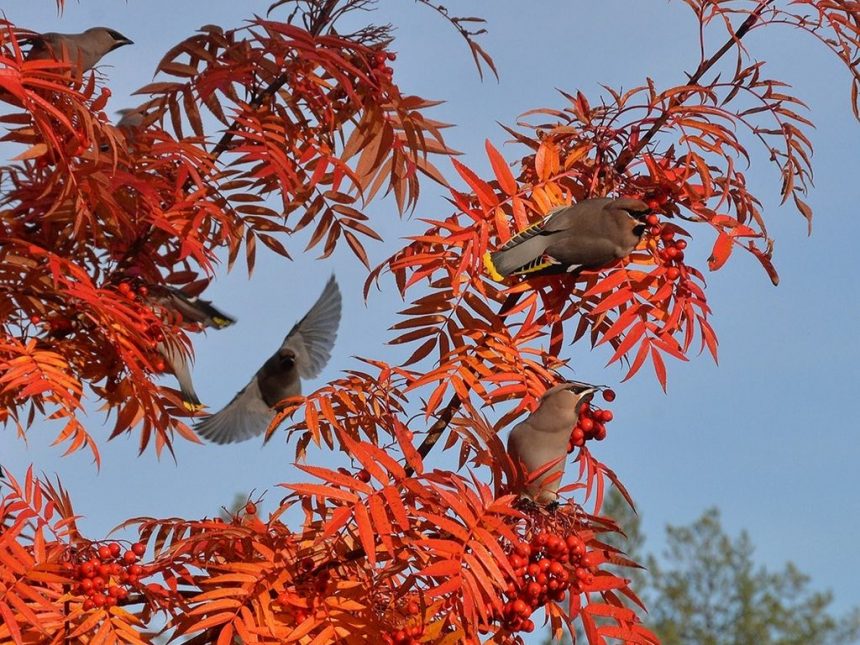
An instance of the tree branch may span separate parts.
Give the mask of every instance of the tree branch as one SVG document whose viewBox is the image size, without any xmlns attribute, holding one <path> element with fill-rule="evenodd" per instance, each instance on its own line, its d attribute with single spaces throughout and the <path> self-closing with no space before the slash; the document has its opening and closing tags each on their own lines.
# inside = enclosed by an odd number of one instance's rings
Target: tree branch
<svg viewBox="0 0 860 645">
<path fill-rule="evenodd" d="M 717 62 L 750 31 L 766 8 L 772 4 L 774 0 L 761 0 L 758 6 L 744 21 L 721 48 L 709 58 L 702 61 L 696 70 L 689 78 L 687 85 L 696 85 L 710 69 Z M 625 149 L 619 156 L 614 165 L 615 172 L 622 173 L 630 163 L 648 144 L 665 125 L 669 119 L 673 110 L 686 100 L 687 94 L 673 96 L 663 113 L 633 148 Z"/>
</svg>

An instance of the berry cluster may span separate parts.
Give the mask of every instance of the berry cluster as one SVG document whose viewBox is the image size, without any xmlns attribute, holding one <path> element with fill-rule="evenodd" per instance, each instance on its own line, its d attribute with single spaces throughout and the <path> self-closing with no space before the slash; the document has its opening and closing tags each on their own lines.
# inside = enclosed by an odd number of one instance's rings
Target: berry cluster
<svg viewBox="0 0 860 645">
<path fill-rule="evenodd" d="M 533 536 L 530 542 L 520 542 L 514 546 L 507 559 L 516 576 L 509 580 L 505 591 L 508 601 L 504 606 L 500 616 L 494 616 L 509 631 L 533 632 L 535 626 L 530 617 L 534 611 L 545 605 L 548 601 L 561 602 L 568 590 L 577 594 L 593 582 L 595 567 L 589 566 L 585 543 L 574 531 L 566 534 L 543 530 Z"/>
<path fill-rule="evenodd" d="M 383 635 L 384 642 L 393 645 L 418 645 L 421 641 L 421 637 L 424 633 L 425 629 L 423 621 L 419 619 L 414 618 L 422 612 L 418 603 L 413 600 L 406 603 L 402 608 L 402 612 L 411 618 L 411 624 L 400 627 Z"/>
<path fill-rule="evenodd" d="M 331 571 L 325 567 L 313 574 L 312 578 L 308 577 L 313 571 L 317 565 L 311 557 L 305 557 L 297 564 L 300 572 L 299 577 L 303 579 L 295 588 L 281 592 L 275 599 L 281 610 L 290 615 L 292 624 L 299 625 L 316 612 L 318 607 L 324 605 L 323 598 L 328 591 L 329 584 L 331 580 Z"/>
<path fill-rule="evenodd" d="M 393 75 L 393 69 L 387 65 L 387 61 L 392 61 L 396 60 L 396 54 L 392 52 L 376 51 L 372 63 L 372 74 L 376 77 L 389 81 Z"/>
<path fill-rule="evenodd" d="M 145 545 L 139 542 L 134 544 L 124 553 L 118 543 L 114 542 L 94 549 L 79 559 L 77 563 L 65 563 L 65 569 L 77 582 L 74 592 L 87 597 L 83 604 L 84 612 L 97 608 L 110 608 L 127 597 L 130 589 L 138 585 L 140 577 L 145 574 L 144 568 L 136 563 L 145 552 Z"/>
<path fill-rule="evenodd" d="M 667 269 L 666 276 L 672 281 L 676 280 L 682 275 L 683 271 L 684 251 L 687 246 L 687 241 L 683 239 L 675 240 L 675 231 L 667 227 L 658 226 L 657 234 L 663 243 L 663 247 L 658 253 L 661 260 L 670 267 Z"/>
<path fill-rule="evenodd" d="M 610 410 L 593 408 L 590 401 L 580 409 L 576 426 L 572 430 L 568 443 L 568 453 L 572 453 L 575 448 L 584 446 L 586 441 L 594 439 L 601 441 L 605 438 L 607 433 L 605 425 L 613 420 L 613 414 Z M 603 391 L 603 399 L 611 403 L 615 398 L 614 390 L 608 389 Z"/>
</svg>

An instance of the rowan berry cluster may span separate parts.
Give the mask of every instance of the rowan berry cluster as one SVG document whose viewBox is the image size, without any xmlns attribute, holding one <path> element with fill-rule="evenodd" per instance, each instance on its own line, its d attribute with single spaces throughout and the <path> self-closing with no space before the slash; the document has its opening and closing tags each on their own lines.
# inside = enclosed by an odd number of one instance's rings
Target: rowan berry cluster
<svg viewBox="0 0 860 645">
<path fill-rule="evenodd" d="M 422 636 L 425 630 L 423 621 L 415 618 L 422 612 L 417 601 L 411 600 L 406 603 L 402 608 L 402 612 L 411 619 L 410 624 L 402 626 L 383 635 L 384 642 L 393 645 L 419 645 Z"/>
<path fill-rule="evenodd" d="M 606 424 L 613 420 L 613 414 L 610 410 L 593 408 L 590 401 L 580 408 L 577 423 L 572 430 L 568 443 L 568 453 L 572 453 L 575 448 L 584 446 L 586 441 L 593 439 L 600 441 L 606 438 Z M 615 399 L 614 390 L 608 389 L 603 391 L 603 397 L 608 403 Z"/>
<path fill-rule="evenodd" d="M 516 543 L 508 556 L 508 562 L 514 572 L 514 577 L 507 576 L 508 582 L 505 594 L 508 599 L 500 614 L 494 616 L 505 628 L 513 632 L 520 631 L 530 633 L 536 627 L 530 616 L 549 601 L 559 602 L 563 600 L 567 592 L 578 594 L 584 591 L 593 581 L 596 566 L 590 566 L 585 543 L 575 532 L 543 530 L 534 535 L 531 540 Z"/>
<path fill-rule="evenodd" d="M 137 562 L 145 552 L 145 545 L 139 542 L 132 544 L 130 548 L 124 551 L 119 543 L 113 542 L 92 548 L 88 553 L 78 554 L 77 562 L 66 562 L 64 568 L 77 583 L 74 589 L 75 593 L 87 597 L 82 606 L 85 611 L 100 608 L 108 608 L 116 605 L 128 596 L 130 590 L 138 587 L 140 578 L 146 574 L 146 570 Z"/>
</svg>

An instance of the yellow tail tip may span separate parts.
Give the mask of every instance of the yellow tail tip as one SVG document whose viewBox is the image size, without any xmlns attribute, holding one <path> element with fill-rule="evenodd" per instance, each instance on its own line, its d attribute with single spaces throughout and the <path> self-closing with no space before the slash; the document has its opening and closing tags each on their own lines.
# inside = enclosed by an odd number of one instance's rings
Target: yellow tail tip
<svg viewBox="0 0 860 645">
<path fill-rule="evenodd" d="M 484 266 L 489 276 L 494 280 L 498 282 L 502 282 L 505 278 L 497 271 L 492 260 L 491 253 L 488 251 L 486 251 L 482 258 Z"/>
<path fill-rule="evenodd" d="M 233 323 L 231 320 L 219 317 L 214 317 L 213 320 L 217 328 L 221 329 L 229 326 Z"/>
<path fill-rule="evenodd" d="M 194 403 L 187 401 L 183 401 L 183 407 L 190 412 L 196 412 L 202 410 L 205 406 L 201 403 Z"/>
</svg>

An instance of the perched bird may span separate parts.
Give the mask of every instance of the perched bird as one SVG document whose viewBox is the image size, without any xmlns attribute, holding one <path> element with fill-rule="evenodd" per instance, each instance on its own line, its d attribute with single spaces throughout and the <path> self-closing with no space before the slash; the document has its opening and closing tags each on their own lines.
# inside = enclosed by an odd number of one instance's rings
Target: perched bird
<svg viewBox="0 0 860 645">
<path fill-rule="evenodd" d="M 65 60 L 82 73 L 94 67 L 103 56 L 117 48 L 134 43 L 132 41 L 115 30 L 103 27 L 94 27 L 80 33 L 68 34 L 50 32 L 29 37 L 34 42 L 27 56 L 27 60 L 44 60 L 48 59 Z"/>
<path fill-rule="evenodd" d="M 236 323 L 235 319 L 225 314 L 213 306 L 210 301 L 190 296 L 175 288 L 168 287 L 151 294 L 149 300 L 179 318 L 176 323 L 195 323 L 205 327 L 222 329 Z M 164 358 L 179 384 L 184 406 L 191 411 L 199 410 L 202 405 L 194 389 L 188 360 L 183 350 L 177 344 L 160 342 L 156 349 Z"/>
<path fill-rule="evenodd" d="M 645 218 L 650 212 L 648 205 L 639 199 L 606 197 L 583 200 L 572 206 L 559 207 L 551 211 L 544 219 L 516 235 L 497 251 L 484 256 L 484 264 L 491 277 L 498 281 L 515 274 L 542 275 L 560 273 L 573 273 L 585 269 L 598 268 L 627 256 L 638 244 L 646 228 Z"/>
<path fill-rule="evenodd" d="M 195 426 L 197 433 L 204 438 L 219 444 L 243 441 L 263 433 L 276 415 L 275 406 L 280 400 L 301 394 L 301 378 L 315 378 L 328 362 L 335 340 L 341 316 L 341 294 L 333 275 L 318 299 L 308 312 L 289 332 L 279 348 L 262 366 L 247 385 L 220 411 L 204 419 Z"/>
<path fill-rule="evenodd" d="M 561 478 L 564 472 L 569 438 L 578 418 L 581 407 L 591 399 L 598 388 L 589 384 L 571 381 L 555 386 L 544 393 L 536 410 L 526 419 L 515 426 L 509 436 L 507 444 L 508 453 L 514 463 L 522 463 L 526 478 L 551 462 L 558 460 L 557 464 L 533 481 L 526 484 L 524 494 L 541 504 L 547 504 L 556 501 Z"/>
</svg>

